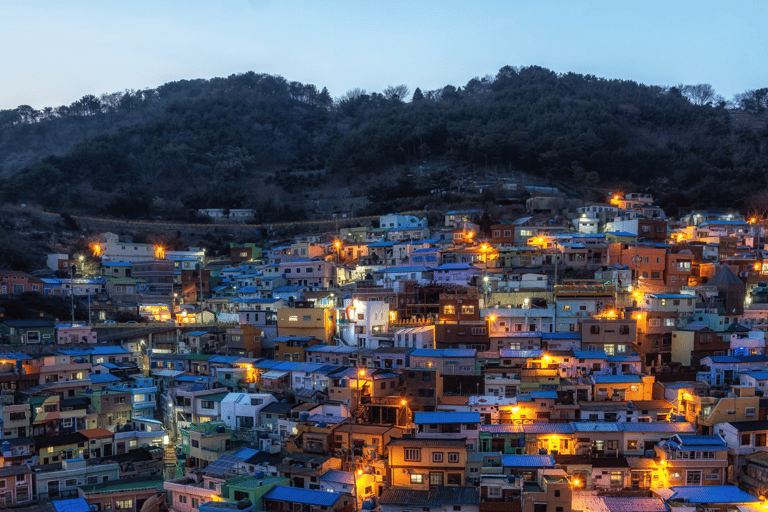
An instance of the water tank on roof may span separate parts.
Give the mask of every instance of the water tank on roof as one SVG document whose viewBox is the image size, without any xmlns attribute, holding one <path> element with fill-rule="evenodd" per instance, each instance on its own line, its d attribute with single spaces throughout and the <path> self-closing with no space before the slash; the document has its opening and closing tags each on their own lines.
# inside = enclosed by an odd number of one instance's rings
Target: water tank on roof
<svg viewBox="0 0 768 512">
<path fill-rule="evenodd" d="M 226 430 L 225 426 L 217 426 L 216 428 L 216 432 L 219 433 L 225 433 L 226 431 Z"/>
<path fill-rule="evenodd" d="M 252 503 L 250 499 L 245 499 L 238 502 L 237 501 L 237 506 L 238 510 L 243 510 L 248 508 L 252 506 Z"/>
<path fill-rule="evenodd" d="M 299 417 L 300 423 L 306 423 L 310 416 L 309 413 L 303 412 L 302 412 Z"/>
<path fill-rule="evenodd" d="M 541 448 L 539 450 L 539 455 L 546 455 L 547 453 L 547 449 Z"/>
<path fill-rule="evenodd" d="M 11 445 L 8 441 L 4 441 L 2 444 L 2 450 L 3 452 L 10 451 L 11 447 Z"/>
<path fill-rule="evenodd" d="M 327 428 L 327 423 L 323 422 L 319 422 L 318 425 L 319 428 Z"/>
<path fill-rule="evenodd" d="M 265 473 L 263 471 L 259 471 L 254 473 L 254 477 L 257 479 L 262 479 L 265 477 Z"/>
<path fill-rule="evenodd" d="M 634 406 L 633 402 L 632 401 L 628 401 L 627 404 L 627 408 L 633 408 Z"/>
</svg>

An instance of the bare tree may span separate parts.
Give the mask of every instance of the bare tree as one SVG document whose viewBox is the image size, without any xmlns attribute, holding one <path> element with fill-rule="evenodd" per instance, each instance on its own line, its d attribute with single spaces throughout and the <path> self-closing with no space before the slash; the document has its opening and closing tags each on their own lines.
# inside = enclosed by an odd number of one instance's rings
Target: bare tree
<svg viewBox="0 0 768 512">
<path fill-rule="evenodd" d="M 395 86 L 389 85 L 383 91 L 383 95 L 386 99 L 396 101 L 404 101 L 408 96 L 410 92 L 408 87 L 404 84 Z"/>
<path fill-rule="evenodd" d="M 689 99 L 693 104 L 700 105 L 705 105 L 718 99 L 715 89 L 709 84 L 697 84 L 695 85 L 685 85 L 681 87 L 681 91 L 682 95 Z"/>
</svg>

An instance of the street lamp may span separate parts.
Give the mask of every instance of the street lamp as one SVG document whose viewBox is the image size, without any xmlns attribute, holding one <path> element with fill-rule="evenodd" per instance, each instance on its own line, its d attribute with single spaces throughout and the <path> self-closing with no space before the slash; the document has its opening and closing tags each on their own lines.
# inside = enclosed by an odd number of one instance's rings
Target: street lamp
<svg viewBox="0 0 768 512">
<path fill-rule="evenodd" d="M 489 279 L 487 269 L 488 271 L 487 259 L 487 255 L 489 248 L 488 243 L 483 243 L 481 247 L 481 251 L 483 252 L 484 268 L 484 275 L 483 279 L 484 283 L 484 306 L 488 308 L 488 285 Z"/>
</svg>

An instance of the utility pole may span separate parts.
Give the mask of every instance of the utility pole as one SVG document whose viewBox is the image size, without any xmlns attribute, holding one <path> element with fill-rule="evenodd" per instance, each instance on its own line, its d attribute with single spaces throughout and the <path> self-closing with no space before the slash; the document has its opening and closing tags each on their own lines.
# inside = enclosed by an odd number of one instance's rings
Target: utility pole
<svg viewBox="0 0 768 512">
<path fill-rule="evenodd" d="M 70 269 L 71 278 L 70 285 L 71 307 L 71 322 L 73 326 L 75 324 L 74 307 L 74 284 L 75 266 L 71 264 Z"/>
</svg>

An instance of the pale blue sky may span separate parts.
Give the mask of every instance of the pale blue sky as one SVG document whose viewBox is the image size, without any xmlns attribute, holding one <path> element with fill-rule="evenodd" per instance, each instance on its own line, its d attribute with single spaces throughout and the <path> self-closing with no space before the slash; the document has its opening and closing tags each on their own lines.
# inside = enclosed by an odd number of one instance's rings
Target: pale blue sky
<svg viewBox="0 0 768 512">
<path fill-rule="evenodd" d="M 560 72 L 569 71 L 660 85 L 709 82 L 726 98 L 747 89 L 768 87 L 768 4 L 762 0 L 707 1 L 703 0 L 515 1 L 287 1 L 225 0 L 220 1 L 0 0 L 0 110 L 27 104 L 37 108 L 71 103 L 84 95 L 152 87 L 174 80 L 225 76 L 250 70 L 281 75 L 288 79 L 327 87 L 334 97 L 357 86 L 374 92 L 401 83 L 427 90 L 450 84 L 462 86 L 471 78 L 495 73 L 503 66 L 539 65 Z"/>
</svg>

